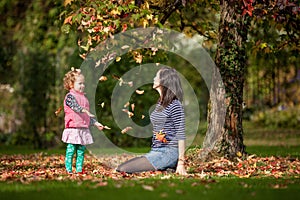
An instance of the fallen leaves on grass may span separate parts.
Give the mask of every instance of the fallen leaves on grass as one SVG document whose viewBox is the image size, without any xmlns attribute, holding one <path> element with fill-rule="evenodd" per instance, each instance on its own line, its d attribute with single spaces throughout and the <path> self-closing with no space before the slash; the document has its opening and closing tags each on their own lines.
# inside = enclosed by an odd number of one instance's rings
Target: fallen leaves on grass
<svg viewBox="0 0 300 200">
<path fill-rule="evenodd" d="M 84 169 L 86 173 L 82 175 L 74 174 L 70 175 L 65 172 L 64 155 L 48 155 L 44 153 L 36 153 L 38 154 L 22 155 L 2 155 L 0 158 L 0 181 L 8 181 L 12 182 L 17 181 L 27 184 L 33 181 L 52 180 L 62 181 L 63 180 L 90 180 L 98 183 L 97 187 L 101 186 L 102 187 L 107 185 L 106 179 L 112 179 L 116 180 L 125 179 L 147 178 L 155 176 L 161 176 L 162 179 L 167 179 L 172 178 L 177 175 L 169 171 L 155 171 L 132 174 L 116 172 L 115 167 L 127 160 L 136 156 L 137 155 L 114 155 L 96 157 L 88 153 L 85 157 Z M 224 158 L 217 159 L 207 162 L 195 162 L 187 156 L 186 168 L 191 172 L 186 178 L 197 178 L 203 180 L 212 177 L 220 176 L 219 177 L 232 175 L 243 178 L 246 177 L 273 177 L 277 178 L 290 176 L 299 177 L 300 173 L 300 162 L 298 158 L 280 157 L 270 156 L 272 157 L 258 157 L 252 155 L 245 159 L 239 159 L 235 162 L 229 160 Z M 151 190 L 150 187 L 144 186 L 144 190 Z M 274 188 L 283 187 L 281 186 L 274 185 Z"/>
<path fill-rule="evenodd" d="M 254 155 L 250 155 L 245 159 L 241 159 L 237 158 L 235 162 L 228 159 L 224 158 L 215 159 L 208 162 L 201 162 L 197 163 L 189 161 L 188 165 L 192 168 L 194 173 L 200 173 L 204 176 L 220 176 L 218 177 L 233 175 L 241 178 L 258 177 L 271 177 L 278 178 L 290 176 L 295 176 L 299 177 L 300 173 L 300 162 L 298 158 L 280 157 L 273 156 L 267 157 L 259 157 Z"/>
</svg>

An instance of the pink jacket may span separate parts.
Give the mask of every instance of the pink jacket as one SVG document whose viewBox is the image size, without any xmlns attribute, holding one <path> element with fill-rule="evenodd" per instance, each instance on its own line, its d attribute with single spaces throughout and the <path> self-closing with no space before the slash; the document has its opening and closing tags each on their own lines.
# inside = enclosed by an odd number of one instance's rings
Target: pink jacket
<svg viewBox="0 0 300 200">
<path fill-rule="evenodd" d="M 90 117 L 85 113 L 78 113 L 74 111 L 68 106 L 66 105 L 66 96 L 64 102 L 65 122 L 65 128 L 88 128 L 90 124 Z M 88 100 L 83 93 L 77 92 L 75 90 L 71 89 L 69 93 L 73 95 L 75 98 L 78 104 L 83 108 L 84 108 L 89 111 L 89 102 Z M 67 96 L 69 94 L 65 95 Z"/>
</svg>

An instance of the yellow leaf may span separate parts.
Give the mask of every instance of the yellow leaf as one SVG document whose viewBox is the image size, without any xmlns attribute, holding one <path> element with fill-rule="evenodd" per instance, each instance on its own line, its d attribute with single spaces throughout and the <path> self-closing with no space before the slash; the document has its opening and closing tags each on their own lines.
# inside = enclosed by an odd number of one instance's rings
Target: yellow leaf
<svg viewBox="0 0 300 200">
<path fill-rule="evenodd" d="M 120 11 L 119 11 L 116 9 L 115 9 L 111 11 L 110 14 L 115 15 L 120 15 L 121 14 Z"/>
<path fill-rule="evenodd" d="M 64 2 L 64 6 L 67 6 L 69 3 L 71 6 L 72 1 L 75 1 L 73 0 L 65 0 Z"/>
<path fill-rule="evenodd" d="M 146 17 L 148 20 L 152 20 L 153 18 L 153 14 L 149 14 L 151 15 L 147 14 Z"/>
<path fill-rule="evenodd" d="M 103 101 L 101 104 L 102 109 L 103 108 L 105 103 Z"/>
<path fill-rule="evenodd" d="M 267 43 L 262 43 L 260 46 L 261 49 L 266 48 L 268 46 Z"/>
<path fill-rule="evenodd" d="M 143 27 L 146 28 L 149 23 L 148 22 L 145 18 L 143 21 Z"/>
<path fill-rule="evenodd" d="M 235 154 L 239 157 L 242 157 L 242 153 L 240 151 Z"/>
<path fill-rule="evenodd" d="M 116 59 L 116 62 L 118 62 L 122 59 L 121 58 L 119 55 Z"/>
</svg>

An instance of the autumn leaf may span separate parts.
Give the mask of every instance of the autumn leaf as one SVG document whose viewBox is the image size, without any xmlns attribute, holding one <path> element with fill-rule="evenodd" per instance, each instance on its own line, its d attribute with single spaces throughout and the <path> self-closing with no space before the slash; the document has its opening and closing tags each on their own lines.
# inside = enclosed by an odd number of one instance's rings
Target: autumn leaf
<svg viewBox="0 0 300 200">
<path fill-rule="evenodd" d="M 73 16 L 72 15 L 70 16 L 66 18 L 65 17 L 64 24 L 65 24 L 69 23 L 71 26 L 73 22 L 72 21 Z"/>
<path fill-rule="evenodd" d="M 122 49 L 126 49 L 130 47 L 131 46 L 125 45 L 120 48 Z"/>
<path fill-rule="evenodd" d="M 104 102 L 103 102 L 99 105 L 103 108 L 105 104 Z"/>
<path fill-rule="evenodd" d="M 121 133 L 124 134 L 128 132 L 130 130 L 132 130 L 132 127 L 127 127 L 123 129 L 122 129 Z"/>
<path fill-rule="evenodd" d="M 55 111 L 55 115 L 58 116 L 61 111 L 63 110 L 63 106 L 61 106 Z"/>
<path fill-rule="evenodd" d="M 142 185 L 142 188 L 149 191 L 153 191 L 154 189 L 154 187 L 149 185 Z"/>
<path fill-rule="evenodd" d="M 64 6 L 66 6 L 70 4 L 71 6 L 72 1 L 75 1 L 73 0 L 64 0 Z"/>
<path fill-rule="evenodd" d="M 165 137 L 166 136 L 165 132 L 164 134 L 162 129 L 161 131 L 160 131 L 155 134 L 155 138 L 161 142 L 166 143 L 167 143 L 167 141 Z"/>
<path fill-rule="evenodd" d="M 110 130 L 111 128 L 107 126 L 104 126 L 104 129 Z"/>
<path fill-rule="evenodd" d="M 126 102 L 128 103 L 124 104 L 124 108 L 128 107 L 130 104 L 130 102 Z"/>
<path fill-rule="evenodd" d="M 144 94 L 144 90 L 137 90 L 135 91 L 136 93 L 142 95 L 140 94 Z"/>
<path fill-rule="evenodd" d="M 107 79 L 107 77 L 105 76 L 101 76 L 99 79 L 99 81 L 106 81 Z"/>
<path fill-rule="evenodd" d="M 127 113 L 129 118 L 130 118 L 135 115 L 133 114 L 135 113 L 133 113 L 126 109 L 122 109 L 123 112 Z"/>
<path fill-rule="evenodd" d="M 131 103 L 131 110 L 134 111 L 135 107 L 135 106 L 134 102 L 132 105 Z"/>
<path fill-rule="evenodd" d="M 116 62 L 118 62 L 122 59 L 121 58 L 119 55 L 116 59 Z"/>
</svg>

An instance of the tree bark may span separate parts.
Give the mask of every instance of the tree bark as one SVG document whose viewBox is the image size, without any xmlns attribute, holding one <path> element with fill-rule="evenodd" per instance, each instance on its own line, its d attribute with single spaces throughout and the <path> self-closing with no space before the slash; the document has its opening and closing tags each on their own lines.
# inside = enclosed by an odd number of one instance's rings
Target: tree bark
<svg viewBox="0 0 300 200">
<path fill-rule="evenodd" d="M 215 72 L 213 76 L 213 82 L 210 93 L 210 104 L 208 114 L 208 129 L 203 144 L 203 150 L 198 157 L 203 160 L 210 160 L 216 156 L 218 157 L 223 156 L 231 159 L 237 156 L 241 156 L 246 153 L 243 141 L 242 111 L 244 78 L 245 74 L 247 58 L 245 48 L 247 37 L 247 33 L 249 24 L 246 15 L 242 15 L 242 8 L 241 1 L 221 0 L 220 5 L 221 11 L 218 42 L 218 47 L 215 61 L 221 76 L 222 81 L 217 77 L 218 71 Z"/>
</svg>

